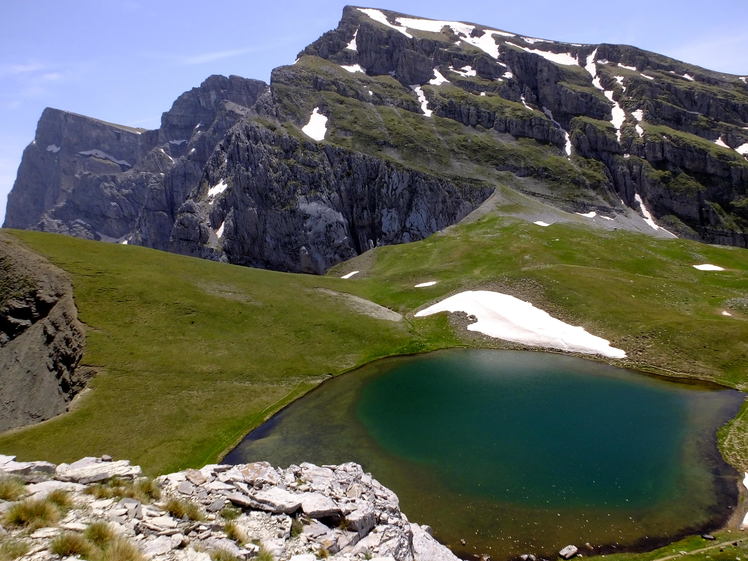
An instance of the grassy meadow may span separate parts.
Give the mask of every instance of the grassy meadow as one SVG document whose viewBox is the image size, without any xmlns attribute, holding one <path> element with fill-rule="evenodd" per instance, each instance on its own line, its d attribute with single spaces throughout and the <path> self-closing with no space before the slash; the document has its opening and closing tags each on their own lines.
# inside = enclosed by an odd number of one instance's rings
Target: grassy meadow
<svg viewBox="0 0 748 561">
<path fill-rule="evenodd" d="M 555 316 L 605 338 L 628 353 L 628 358 L 613 363 L 658 374 L 708 380 L 739 389 L 748 389 L 748 251 L 736 248 L 710 246 L 684 240 L 657 240 L 643 235 L 558 224 L 546 228 L 489 213 L 478 220 L 457 225 L 419 242 L 379 248 L 334 268 L 324 277 L 257 270 L 174 255 L 138 247 L 100 243 L 35 232 L 11 232 L 15 237 L 71 274 L 81 320 L 88 326 L 85 362 L 100 371 L 70 412 L 39 425 L 0 434 L 0 453 L 59 462 L 104 453 L 132 460 L 155 474 L 216 461 L 251 428 L 325 379 L 380 357 L 457 346 L 514 348 L 518 346 L 466 332 L 443 314 L 422 319 L 411 316 L 419 308 L 463 289 L 494 289 L 525 299 Z M 742 438 L 748 431 L 748 415 L 742 414 L 720 433 L 727 457 L 740 469 L 748 469 L 748 452 Z M 352 293 L 404 314 L 403 322 L 384 321 L 365 314 L 329 291 Z M 697 271 L 691 265 L 709 262 L 726 268 L 724 272 Z M 347 281 L 337 277 L 355 269 L 361 272 Z M 434 280 L 438 285 L 414 289 L 416 283 Z"/>
</svg>

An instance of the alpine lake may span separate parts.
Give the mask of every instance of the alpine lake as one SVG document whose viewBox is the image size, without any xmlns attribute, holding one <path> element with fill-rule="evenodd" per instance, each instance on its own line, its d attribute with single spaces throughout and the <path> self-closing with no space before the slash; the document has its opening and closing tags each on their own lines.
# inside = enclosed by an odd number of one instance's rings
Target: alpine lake
<svg viewBox="0 0 748 561">
<path fill-rule="evenodd" d="M 287 407 L 251 433 L 223 461 L 230 464 L 264 460 L 283 466 L 306 461 L 323 465 L 355 461 L 400 496 L 400 506 L 410 520 L 433 527 L 434 536 L 463 558 L 485 553 L 495 560 L 511 559 L 527 553 L 553 558 L 561 547 L 575 543 L 585 555 L 652 548 L 686 534 L 703 532 L 724 525 L 737 503 L 738 473 L 723 461 L 716 446 L 716 430 L 737 413 L 744 395 L 736 391 L 664 380 L 588 360 L 548 353 L 483 350 L 448 350 L 415 357 L 384 359 L 329 381 Z"/>
</svg>

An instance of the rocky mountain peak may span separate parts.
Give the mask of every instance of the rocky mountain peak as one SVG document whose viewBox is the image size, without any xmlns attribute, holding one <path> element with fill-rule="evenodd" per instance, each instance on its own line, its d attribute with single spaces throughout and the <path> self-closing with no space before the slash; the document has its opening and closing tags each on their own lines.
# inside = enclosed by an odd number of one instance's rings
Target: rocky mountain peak
<svg viewBox="0 0 748 561">
<path fill-rule="evenodd" d="M 748 246 L 748 78 L 710 71 L 627 45 L 567 43 L 527 36 L 479 24 L 428 19 L 374 8 L 346 6 L 338 26 L 301 51 L 295 64 L 274 69 L 270 85 L 238 77 L 212 76 L 176 100 L 157 131 L 141 131 L 75 116 L 42 116 L 37 141 L 27 149 L 8 207 L 7 226 L 50 230 L 99 239 L 133 243 L 240 264 L 318 273 L 373 246 L 419 239 L 462 218 L 491 194 L 506 189 L 532 197 L 565 222 L 573 213 L 604 215 L 589 222 L 592 227 L 632 229 L 662 237 L 680 236 L 716 243 Z"/>
</svg>

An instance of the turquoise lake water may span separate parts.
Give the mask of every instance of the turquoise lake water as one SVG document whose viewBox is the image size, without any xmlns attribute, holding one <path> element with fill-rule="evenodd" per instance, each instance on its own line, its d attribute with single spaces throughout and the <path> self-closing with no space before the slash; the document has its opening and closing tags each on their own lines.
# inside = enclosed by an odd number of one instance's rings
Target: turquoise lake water
<svg viewBox="0 0 748 561">
<path fill-rule="evenodd" d="M 383 360 L 330 381 L 294 403 L 252 433 L 225 459 L 229 464 L 262 460 L 283 466 L 304 461 L 322 464 L 356 461 L 399 495 L 402 509 L 411 520 L 433 526 L 435 536 L 462 556 L 487 553 L 495 559 L 507 559 L 523 553 L 550 555 L 565 545 L 591 543 L 597 551 L 652 546 L 687 532 L 702 531 L 723 523 L 737 500 L 737 474 L 722 461 L 716 449 L 715 430 L 737 413 L 744 396 L 739 392 L 665 381 L 590 361 L 555 354 L 483 350 L 451 350 L 415 357 Z"/>
</svg>

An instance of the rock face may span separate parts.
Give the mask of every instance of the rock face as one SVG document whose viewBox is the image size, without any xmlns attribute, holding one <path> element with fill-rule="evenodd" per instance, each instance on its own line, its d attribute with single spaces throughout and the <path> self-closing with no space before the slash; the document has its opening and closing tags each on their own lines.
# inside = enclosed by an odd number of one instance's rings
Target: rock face
<svg viewBox="0 0 748 561">
<path fill-rule="evenodd" d="M 417 240 L 461 219 L 500 185 L 516 189 L 569 212 L 602 212 L 609 217 L 638 215 L 638 229 L 661 237 L 673 234 L 714 243 L 748 246 L 748 79 L 714 72 L 628 46 L 569 44 L 520 36 L 479 25 L 414 18 L 393 12 L 346 7 L 338 26 L 304 49 L 294 65 L 274 69 L 270 85 L 237 77 L 213 76 L 177 100 L 154 132 L 134 129 L 50 109 L 41 116 L 35 141 L 27 148 L 8 205 L 6 226 L 47 230 L 103 240 L 126 242 L 244 265 L 318 273 L 373 246 Z M 314 115 L 326 120 L 320 142 L 301 132 Z"/>
<path fill-rule="evenodd" d="M 410 522 L 399 509 L 397 496 L 353 463 L 336 466 L 294 465 L 279 470 L 264 462 L 234 466 L 208 465 L 199 470 L 188 470 L 159 477 L 156 481 L 159 492 L 142 482 L 140 469 L 126 462 L 100 458 L 84 458 L 73 463 L 56 466 L 45 462 L 19 462 L 8 456 L 0 456 L 0 476 L 12 476 L 26 482 L 22 495 L 13 501 L 0 503 L 0 511 L 7 512 L 18 502 L 45 499 L 51 492 L 67 493 L 72 505 L 58 522 L 50 522 L 30 534 L 23 526 L 6 523 L 6 540 L 26 544 L 27 553 L 19 559 L 39 561 L 58 559 L 50 550 L 53 541 L 62 533 L 84 535 L 93 522 L 103 521 L 147 559 L 158 561 L 209 561 L 211 552 L 223 550 L 241 559 L 252 559 L 263 549 L 279 561 L 309 561 L 322 557 L 350 561 L 377 559 L 381 561 L 457 561 L 457 557 L 432 537 L 425 527 Z M 176 501 L 198 507 L 191 516 L 182 516 L 171 507 Z M 133 489 L 151 489 L 133 499 Z"/>
<path fill-rule="evenodd" d="M 83 388 L 90 375 L 89 371 L 78 366 L 83 353 L 85 339 L 84 328 L 78 320 L 70 282 L 64 273 L 34 253 L 25 249 L 9 235 L 1 234 L 0 239 L 0 404 L 0 431 L 45 420 L 65 411 L 72 398 Z"/>
</svg>

